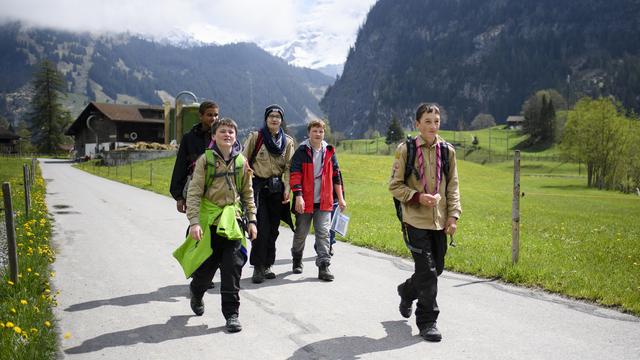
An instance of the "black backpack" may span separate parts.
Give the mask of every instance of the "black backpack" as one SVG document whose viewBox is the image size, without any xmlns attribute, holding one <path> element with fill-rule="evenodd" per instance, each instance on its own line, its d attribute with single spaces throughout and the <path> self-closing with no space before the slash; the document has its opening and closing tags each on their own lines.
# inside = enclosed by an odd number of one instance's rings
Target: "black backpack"
<svg viewBox="0 0 640 360">
<path fill-rule="evenodd" d="M 407 149 L 407 160 L 405 164 L 404 180 L 405 184 L 411 174 L 412 174 L 419 180 L 419 172 L 414 166 L 416 155 L 416 142 L 414 137 L 408 135 L 405 142 Z M 437 144 L 440 146 L 440 154 L 442 166 L 441 169 L 445 179 L 445 192 L 448 181 L 449 169 L 449 143 L 445 142 L 441 142 Z M 414 247 L 409 244 L 406 234 L 406 232 L 402 218 L 402 211 L 401 202 L 393 196 L 393 198 L 396 214 L 402 226 L 403 236 L 406 244 L 409 249 L 414 252 L 421 253 L 421 250 Z"/>
</svg>

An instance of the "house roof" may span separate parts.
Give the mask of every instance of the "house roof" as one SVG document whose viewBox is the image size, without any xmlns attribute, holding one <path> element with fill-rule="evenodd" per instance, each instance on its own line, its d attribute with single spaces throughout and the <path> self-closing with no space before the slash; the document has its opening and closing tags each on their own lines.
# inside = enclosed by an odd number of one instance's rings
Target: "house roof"
<svg viewBox="0 0 640 360">
<path fill-rule="evenodd" d="M 162 106 L 140 105 L 129 105 L 91 102 L 81 113 L 78 117 L 69 127 L 65 133 L 67 135 L 75 135 L 84 127 L 86 127 L 86 119 L 93 114 L 99 113 L 111 121 L 126 122 L 151 123 L 164 123 L 163 116 L 164 110 Z"/>
<path fill-rule="evenodd" d="M 508 123 L 519 123 L 524 122 L 524 116 L 508 116 L 507 120 L 505 121 Z"/>
<path fill-rule="evenodd" d="M 0 139 L 9 140 L 15 140 L 20 139 L 20 136 L 14 133 L 8 129 L 1 129 L 0 127 Z"/>
</svg>

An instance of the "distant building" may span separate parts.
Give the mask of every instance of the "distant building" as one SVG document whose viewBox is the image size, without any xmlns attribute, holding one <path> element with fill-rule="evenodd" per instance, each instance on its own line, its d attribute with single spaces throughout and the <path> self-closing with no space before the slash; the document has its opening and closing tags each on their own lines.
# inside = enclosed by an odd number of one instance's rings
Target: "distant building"
<svg viewBox="0 0 640 360">
<path fill-rule="evenodd" d="M 507 125 L 510 129 L 514 129 L 521 130 L 524 122 L 524 116 L 512 116 L 508 116 L 508 117 L 506 121 Z"/>
<path fill-rule="evenodd" d="M 0 153 L 17 153 L 19 150 L 19 141 L 20 137 L 11 130 L 9 129 L 0 129 Z"/>
<path fill-rule="evenodd" d="M 140 141 L 164 143 L 164 111 L 162 106 L 112 104 L 91 102 L 65 132 L 65 134 L 74 137 L 74 146 L 76 153 L 76 157 L 90 156 L 101 151 L 108 151 Z"/>
</svg>

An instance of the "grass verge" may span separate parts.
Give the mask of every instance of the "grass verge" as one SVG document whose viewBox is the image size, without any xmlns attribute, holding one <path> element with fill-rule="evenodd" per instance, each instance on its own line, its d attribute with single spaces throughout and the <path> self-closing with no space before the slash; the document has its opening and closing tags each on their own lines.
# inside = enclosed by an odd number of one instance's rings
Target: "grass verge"
<svg viewBox="0 0 640 360">
<path fill-rule="evenodd" d="M 22 165 L 27 164 L 30 159 L 0 158 L 0 182 L 9 182 L 11 186 L 14 211 L 16 215 L 15 219 L 18 260 L 18 283 L 10 282 L 8 265 L 0 271 L 0 359 L 55 359 L 58 343 L 53 310 L 56 305 L 56 294 L 52 293 L 49 281 L 55 274 L 49 269 L 55 258 L 55 254 L 49 243 L 51 235 L 51 225 L 45 202 L 45 183 L 38 171 L 31 192 L 31 213 L 29 218 L 25 217 L 24 188 L 22 177 Z M 5 226 L 3 209 L 1 226 Z"/>
</svg>

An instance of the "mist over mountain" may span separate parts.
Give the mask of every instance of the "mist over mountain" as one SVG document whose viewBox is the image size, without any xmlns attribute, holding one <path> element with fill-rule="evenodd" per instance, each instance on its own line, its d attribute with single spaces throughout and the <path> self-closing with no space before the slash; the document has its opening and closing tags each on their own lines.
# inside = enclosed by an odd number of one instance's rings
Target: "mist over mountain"
<svg viewBox="0 0 640 360">
<path fill-rule="evenodd" d="M 268 104 L 277 103 L 285 107 L 287 123 L 302 123 L 310 116 L 323 116 L 317 102 L 334 79 L 314 70 L 292 66 L 251 43 L 242 43 L 219 46 L 213 45 L 198 45 L 182 34 L 176 34 L 174 41 L 156 41 L 129 34 L 96 35 L 87 33 L 73 33 L 43 29 L 25 28 L 19 23 L 0 24 L 0 114 L 13 122 L 22 119 L 31 98 L 30 80 L 38 62 L 45 58 L 54 61 L 67 82 L 68 94 L 65 105 L 76 115 L 89 101 L 132 103 L 161 104 L 163 99 L 169 100 L 182 90 L 192 91 L 201 99 L 211 99 L 221 104 L 221 114 L 235 119 L 241 127 L 259 126 L 262 122 L 263 110 Z"/>
<path fill-rule="evenodd" d="M 538 89 L 555 88 L 572 102 L 582 95 L 613 95 L 626 107 L 640 111 L 640 2 L 636 0 L 544 0 L 532 1 L 510 0 L 379 0 L 371 10 L 346 61 L 342 75 L 328 90 L 320 105 L 328 116 L 333 129 L 345 132 L 349 136 L 359 136 L 369 129 L 385 131 L 394 113 L 405 127 L 412 126 L 416 105 L 424 101 L 438 103 L 443 110 L 443 128 L 456 128 L 471 121 L 479 113 L 491 113 L 500 123 L 509 115 L 518 114 L 525 99 Z"/>
</svg>

